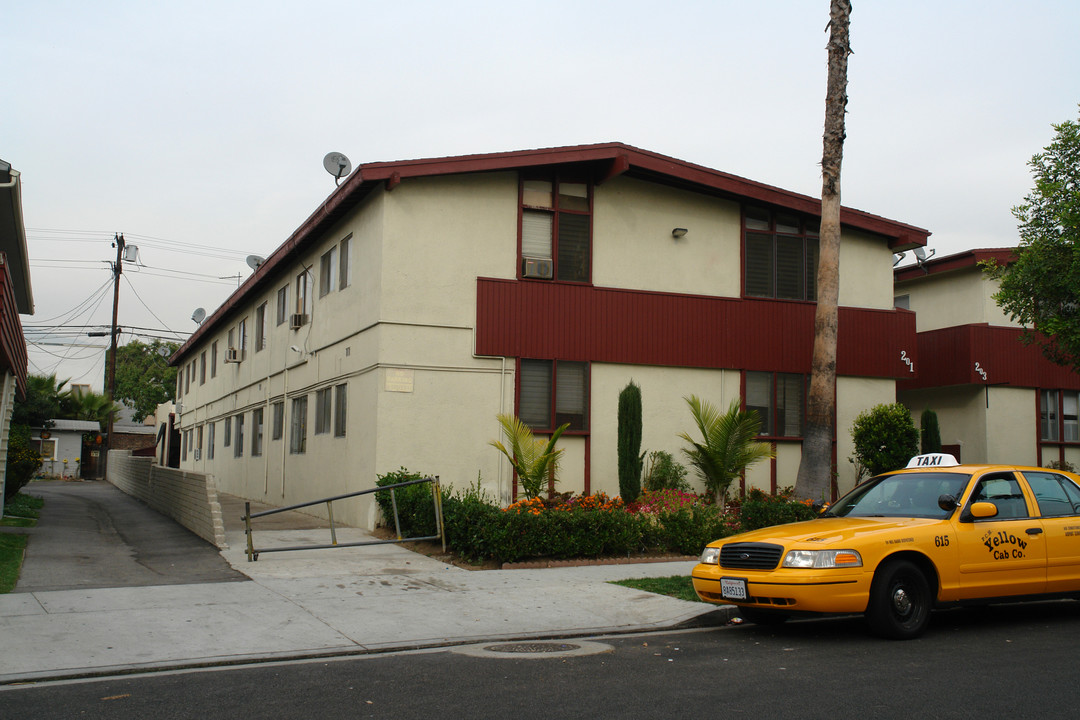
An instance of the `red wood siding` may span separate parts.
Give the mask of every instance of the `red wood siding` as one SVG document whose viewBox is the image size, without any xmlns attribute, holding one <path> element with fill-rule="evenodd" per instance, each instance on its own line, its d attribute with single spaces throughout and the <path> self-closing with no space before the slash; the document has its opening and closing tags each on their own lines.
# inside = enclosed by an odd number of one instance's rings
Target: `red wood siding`
<svg viewBox="0 0 1080 720">
<path fill-rule="evenodd" d="M 1021 387 L 1066 389 L 1080 389 L 1080 376 L 1065 367 L 1054 364 L 1045 358 L 1038 346 L 1022 344 L 1020 329 L 980 324 L 971 324 L 918 333 L 918 359 L 916 376 L 898 387 L 903 390 L 970 384 L 1007 385 Z M 987 374 L 985 380 L 975 368 L 976 362 Z"/>
<path fill-rule="evenodd" d="M 1 262 L 3 270 L 0 274 L 0 366 L 11 371 L 16 377 L 19 394 L 25 393 L 27 380 L 28 356 L 25 340 L 18 312 L 9 266 L 5 259 Z"/>
<path fill-rule="evenodd" d="M 809 373 L 811 360 L 815 306 L 811 303 L 680 295 L 546 282 L 478 279 L 476 353 L 484 355 L 686 367 L 744 369 L 779 372 Z M 915 354 L 915 314 L 906 311 L 840 308 L 837 370 L 840 375 L 901 378 L 909 373 L 901 358 L 902 349 L 912 358 Z"/>
</svg>

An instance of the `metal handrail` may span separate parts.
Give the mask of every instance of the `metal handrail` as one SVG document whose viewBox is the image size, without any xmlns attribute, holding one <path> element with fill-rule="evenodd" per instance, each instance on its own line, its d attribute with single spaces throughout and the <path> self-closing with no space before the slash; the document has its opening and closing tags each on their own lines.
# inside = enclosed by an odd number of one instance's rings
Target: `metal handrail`
<svg viewBox="0 0 1080 720">
<path fill-rule="evenodd" d="M 260 553 L 373 545 L 392 544 L 410 541 L 441 540 L 444 553 L 446 549 L 446 543 L 441 500 L 441 494 L 438 476 L 434 476 L 333 496 L 273 509 L 252 513 L 250 509 L 250 501 L 245 501 L 245 513 L 242 519 L 245 525 L 247 562 L 257 561 Z M 326 503 L 331 535 L 331 544 L 324 544 L 267 548 L 254 548 L 251 519 Z M 337 542 L 332 502 L 386 490 L 390 491 L 394 517 L 396 540 L 378 540 L 341 543 Z M 396 499 L 395 489 L 424 483 L 431 483 L 437 534 L 423 537 L 402 537 Z"/>
</svg>

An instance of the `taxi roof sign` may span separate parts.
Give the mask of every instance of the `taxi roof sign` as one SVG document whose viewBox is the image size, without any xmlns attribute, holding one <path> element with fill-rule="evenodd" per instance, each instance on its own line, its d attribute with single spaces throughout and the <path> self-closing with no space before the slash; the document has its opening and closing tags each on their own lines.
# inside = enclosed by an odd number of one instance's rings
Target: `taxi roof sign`
<svg viewBox="0 0 1080 720">
<path fill-rule="evenodd" d="M 905 468 L 943 467 L 956 466 L 960 464 L 953 455 L 944 453 L 932 453 L 913 456 Z"/>
</svg>

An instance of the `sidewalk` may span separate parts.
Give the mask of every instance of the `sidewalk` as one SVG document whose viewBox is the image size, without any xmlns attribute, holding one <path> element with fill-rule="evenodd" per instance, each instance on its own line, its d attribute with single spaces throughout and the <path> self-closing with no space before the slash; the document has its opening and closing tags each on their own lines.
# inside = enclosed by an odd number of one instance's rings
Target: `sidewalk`
<svg viewBox="0 0 1080 720">
<path fill-rule="evenodd" d="M 579 636 L 670 628 L 689 623 L 713 624 L 727 620 L 729 608 L 688 602 L 608 584 L 609 580 L 689 574 L 694 562 L 651 563 L 521 570 L 469 571 L 390 545 L 262 554 L 257 562 L 246 562 L 244 533 L 231 529 L 224 558 L 251 581 L 162 586 L 26 592 L 0 596 L 0 684 L 251 661 L 350 654 L 499 640 Z M 327 529 L 285 529 L 255 532 L 257 547 L 328 543 Z M 360 541 L 371 536 L 363 530 L 338 528 L 338 543 Z"/>
</svg>

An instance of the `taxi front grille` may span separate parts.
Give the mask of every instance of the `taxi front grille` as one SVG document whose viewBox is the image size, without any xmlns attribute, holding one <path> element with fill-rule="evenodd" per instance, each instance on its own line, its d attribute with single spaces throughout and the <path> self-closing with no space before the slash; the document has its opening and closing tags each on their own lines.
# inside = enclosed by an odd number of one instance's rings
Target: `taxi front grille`
<svg viewBox="0 0 1080 720">
<path fill-rule="evenodd" d="M 783 550 L 783 546 L 767 543 L 730 543 L 722 547 L 720 555 L 720 566 L 725 568 L 770 570 L 775 568 L 780 562 Z"/>
</svg>

